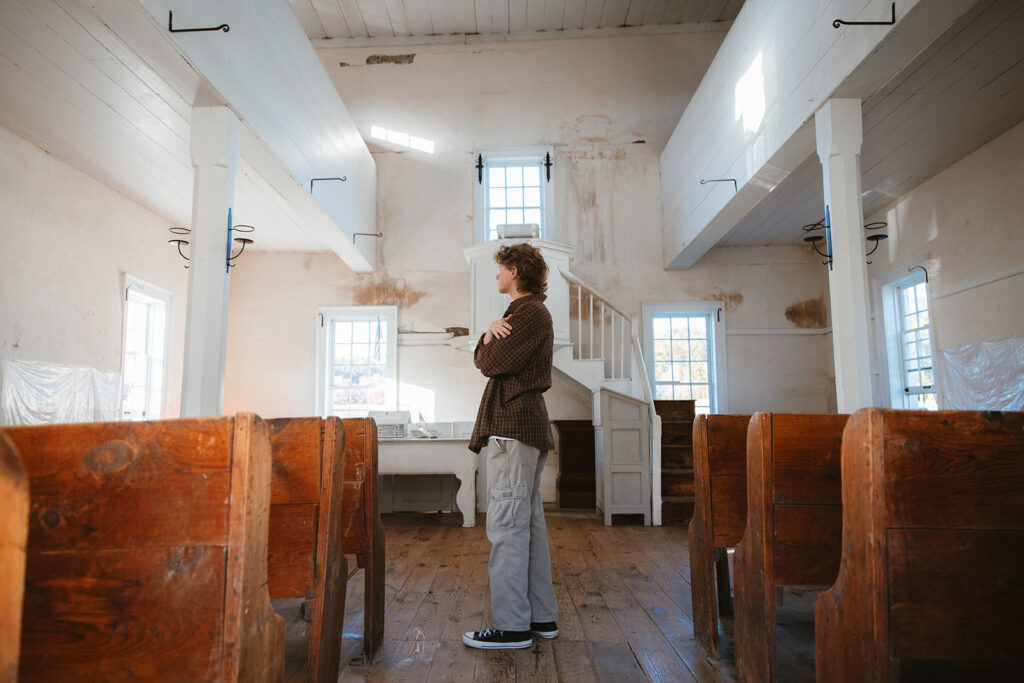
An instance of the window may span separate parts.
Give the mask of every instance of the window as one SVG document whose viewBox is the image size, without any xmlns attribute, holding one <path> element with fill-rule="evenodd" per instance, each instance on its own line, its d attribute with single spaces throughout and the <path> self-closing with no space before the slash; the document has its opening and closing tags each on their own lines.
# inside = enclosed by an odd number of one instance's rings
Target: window
<svg viewBox="0 0 1024 683">
<path fill-rule="evenodd" d="M 544 237 L 549 234 L 548 226 L 552 221 L 552 184 L 548 177 L 549 168 L 546 164 L 551 158 L 551 149 L 539 147 L 491 150 L 478 150 L 476 157 L 483 165 L 482 171 L 474 175 L 475 180 L 477 241 L 490 241 L 498 238 L 498 226 L 504 224 L 535 224 L 539 226 L 539 236 Z"/>
<path fill-rule="evenodd" d="M 162 418 L 162 412 L 167 366 L 166 360 L 169 343 L 169 320 L 172 298 L 170 293 L 130 275 L 125 276 L 125 298 L 122 347 L 122 415 L 125 420 L 153 420 Z"/>
<path fill-rule="evenodd" d="M 318 411 L 322 416 L 364 417 L 372 410 L 395 410 L 396 395 L 397 308 L 392 306 L 379 307 L 338 307 L 318 309 L 317 380 L 317 399 Z"/>
<path fill-rule="evenodd" d="M 881 290 L 891 406 L 895 408 L 926 410 L 938 410 L 938 400 L 932 351 L 932 341 L 927 286 L 924 272 L 919 270 L 910 275 L 882 285 Z"/>
<path fill-rule="evenodd" d="M 697 413 L 722 412 L 726 410 L 725 387 L 724 311 L 721 304 L 682 304 L 644 304 L 645 353 L 652 390 L 656 400 L 694 400 Z"/>
</svg>

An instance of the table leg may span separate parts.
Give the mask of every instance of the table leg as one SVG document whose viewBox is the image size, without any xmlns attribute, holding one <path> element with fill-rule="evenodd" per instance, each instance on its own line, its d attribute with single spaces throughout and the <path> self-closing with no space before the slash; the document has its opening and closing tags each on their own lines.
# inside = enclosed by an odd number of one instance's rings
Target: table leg
<svg viewBox="0 0 1024 683">
<path fill-rule="evenodd" d="M 476 492 L 475 488 L 476 474 L 475 468 L 454 473 L 460 483 L 460 487 L 456 495 L 456 501 L 464 520 L 463 527 L 471 527 L 475 526 L 475 514 Z"/>
</svg>

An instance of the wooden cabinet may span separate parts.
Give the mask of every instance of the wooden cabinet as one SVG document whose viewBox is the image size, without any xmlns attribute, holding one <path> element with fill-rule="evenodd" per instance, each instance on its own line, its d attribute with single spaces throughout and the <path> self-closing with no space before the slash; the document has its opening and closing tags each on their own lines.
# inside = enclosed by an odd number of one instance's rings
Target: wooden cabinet
<svg viewBox="0 0 1024 683">
<path fill-rule="evenodd" d="M 559 420 L 553 422 L 558 433 L 559 469 L 556 482 L 558 508 L 594 508 L 596 504 L 594 428 L 590 420 Z"/>
</svg>

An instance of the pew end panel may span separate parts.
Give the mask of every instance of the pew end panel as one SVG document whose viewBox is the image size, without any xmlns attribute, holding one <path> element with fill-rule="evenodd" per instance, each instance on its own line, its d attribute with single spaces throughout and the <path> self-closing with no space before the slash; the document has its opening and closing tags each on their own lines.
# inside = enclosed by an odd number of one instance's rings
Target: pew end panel
<svg viewBox="0 0 1024 683">
<path fill-rule="evenodd" d="M 319 682 L 334 681 L 338 677 L 345 605 L 345 586 L 348 576 L 346 559 L 341 548 L 342 538 L 344 446 L 344 429 L 340 418 L 280 418 L 269 421 L 274 468 L 272 484 L 268 565 L 270 594 L 272 598 L 307 597 L 310 604 L 309 648 L 308 667 L 310 679 Z"/>
<path fill-rule="evenodd" d="M 346 501 L 342 521 L 342 547 L 344 552 L 356 555 L 358 567 L 364 568 L 364 624 L 362 658 L 363 663 L 372 663 L 383 640 L 384 627 L 385 555 L 385 538 L 379 510 L 379 473 L 376 422 L 371 418 L 347 418 L 342 420 L 345 433 L 345 482 L 344 497 Z"/>
<path fill-rule="evenodd" d="M 697 415 L 693 427 L 695 494 L 695 508 L 689 531 L 695 639 L 716 659 L 721 656 L 717 615 L 731 613 L 732 607 L 730 593 L 727 548 L 735 546 L 742 537 L 746 520 L 746 438 L 750 415 Z"/>
<path fill-rule="evenodd" d="M 28 479 L 20 455 L 12 442 L 0 432 L 0 680 L 16 681 L 18 677 L 19 647 L 23 606 L 29 511 L 29 494 Z"/>
<path fill-rule="evenodd" d="M 747 434 L 747 521 L 742 540 L 737 545 L 734 557 L 736 661 L 742 678 L 748 681 L 770 681 L 778 679 L 776 652 L 776 589 L 785 586 L 830 586 L 839 571 L 841 548 L 840 445 L 849 415 L 757 413 L 751 418 Z"/>
<path fill-rule="evenodd" d="M 843 558 L 834 586 L 819 597 L 815 610 L 817 679 L 830 681 L 1019 680 L 1024 666 L 1024 631 L 1020 617 L 1024 608 L 1024 478 L 1024 414 L 959 411 L 937 412 L 867 409 L 852 417 L 843 441 Z"/>
<path fill-rule="evenodd" d="M 103 680 L 130 677 L 169 680 L 282 680 L 284 671 L 284 623 L 272 610 L 266 587 L 266 545 L 270 495 L 270 450 L 265 423 L 254 415 L 240 414 L 234 418 L 77 424 L 2 428 L 22 453 L 32 489 L 21 649 L 22 680 L 55 680 L 69 677 Z"/>
</svg>

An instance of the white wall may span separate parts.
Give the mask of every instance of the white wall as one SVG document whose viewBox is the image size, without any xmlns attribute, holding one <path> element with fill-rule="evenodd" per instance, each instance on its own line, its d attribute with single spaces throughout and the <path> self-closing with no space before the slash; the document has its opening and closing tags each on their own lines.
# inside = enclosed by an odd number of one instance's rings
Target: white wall
<svg viewBox="0 0 1024 683">
<path fill-rule="evenodd" d="M 125 271 L 173 293 L 169 383 L 165 398 L 165 415 L 178 416 L 187 273 L 177 252 L 169 243 L 168 222 L 7 130 L 0 127 L 0 359 L 41 361 L 95 368 L 103 372 L 120 372 L 124 292 L 121 285 Z"/>
<path fill-rule="evenodd" d="M 877 278 L 894 271 L 904 276 L 907 265 L 923 258 L 928 269 L 935 349 L 954 349 L 967 344 L 1024 335 L 1024 160 L 1024 122 L 1020 124 L 922 184 L 868 220 L 887 220 L 889 237 L 873 255 L 868 275 Z M 876 324 L 881 312 L 875 310 Z"/>
<path fill-rule="evenodd" d="M 469 271 L 462 251 L 473 241 L 474 148 L 551 143 L 555 149 L 556 222 L 551 237 L 576 245 L 572 270 L 628 313 L 639 316 L 642 301 L 726 300 L 729 329 L 796 330 L 798 325 L 827 326 L 827 313 L 812 321 L 787 319 L 786 309 L 809 300 L 826 299 L 826 276 L 816 257 L 798 248 L 719 249 L 692 270 L 665 272 L 662 267 L 659 154 L 723 37 L 719 32 L 642 37 L 390 49 L 390 53 L 416 53 L 412 64 L 365 65 L 366 58 L 384 48 L 321 49 L 320 57 L 374 154 L 378 170 L 379 271 L 373 275 L 353 275 L 333 257 L 296 254 L 246 254 L 234 270 L 225 410 L 253 409 L 262 414 L 311 414 L 313 406 L 315 308 L 324 305 L 398 304 L 400 327 L 442 328 L 469 325 Z M 823 335 L 729 337 L 731 408 L 826 411 L 829 406 L 831 349 Z M 434 419 L 473 420 L 483 382 L 466 353 L 445 347 L 399 347 L 399 382 L 433 391 Z M 589 400 L 558 383 L 546 396 L 552 419 L 589 418 Z M 435 154 L 407 151 L 370 139 L 371 124 L 434 140 Z M 778 345 L 805 364 L 763 363 L 764 344 Z M 412 396 L 423 392 L 405 391 L 398 399 L 418 411 Z"/>
</svg>

